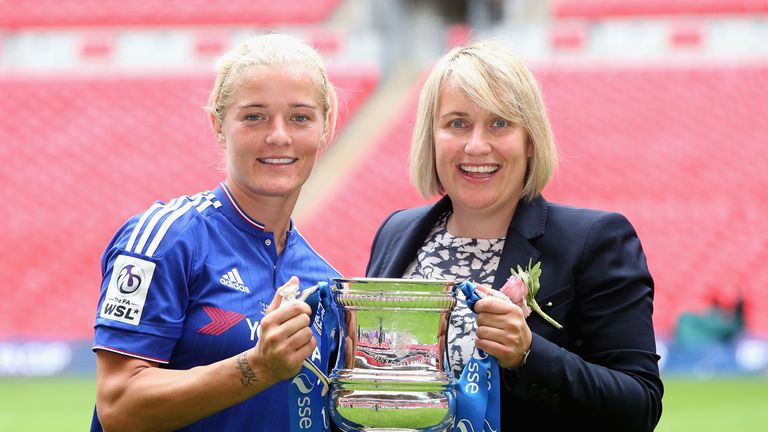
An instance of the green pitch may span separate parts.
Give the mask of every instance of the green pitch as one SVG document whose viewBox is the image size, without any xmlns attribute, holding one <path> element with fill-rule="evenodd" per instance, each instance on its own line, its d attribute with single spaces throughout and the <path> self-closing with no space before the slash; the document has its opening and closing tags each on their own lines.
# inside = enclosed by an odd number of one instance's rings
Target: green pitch
<svg viewBox="0 0 768 432">
<path fill-rule="evenodd" d="M 664 413 L 656 432 L 721 432 L 725 431 L 756 432 L 768 431 L 768 376 L 744 378 L 720 379 L 703 381 L 670 377 L 665 377 Z M 0 378 L 0 432 L 37 432 L 42 431 L 81 432 L 89 429 L 95 395 L 95 380 L 91 377 L 75 378 L 16 379 Z"/>
<path fill-rule="evenodd" d="M 655 432 L 676 432 L 680 431 L 703 432 L 721 432 L 728 431 L 751 432 L 761 432 L 768 431 L 768 376 L 705 380 L 674 378 L 664 378 L 665 388 L 662 418 Z"/>
<path fill-rule="evenodd" d="M 91 376 L 82 377 L 19 379 L 0 378 L 0 432 L 30 432 L 37 431 L 80 432 L 89 430 L 95 399 L 95 379 Z"/>
</svg>

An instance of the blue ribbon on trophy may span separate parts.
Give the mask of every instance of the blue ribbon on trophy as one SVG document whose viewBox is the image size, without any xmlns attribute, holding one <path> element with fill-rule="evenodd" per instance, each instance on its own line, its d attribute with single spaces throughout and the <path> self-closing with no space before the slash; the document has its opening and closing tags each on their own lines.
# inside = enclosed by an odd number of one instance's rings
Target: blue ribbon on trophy
<svg viewBox="0 0 768 432">
<path fill-rule="evenodd" d="M 457 412 L 454 424 L 457 431 L 464 432 L 498 432 L 500 424 L 500 391 L 499 368 L 497 360 L 476 347 L 473 355 L 467 363 L 457 384 Z M 474 305 L 481 298 L 476 291 L 476 285 L 468 281 L 462 283 L 459 287 L 465 296 L 468 307 L 474 311 Z"/>
<path fill-rule="evenodd" d="M 325 432 L 330 430 L 330 421 L 327 409 L 327 403 L 330 396 L 329 391 L 330 384 L 324 372 L 328 370 L 331 355 L 337 344 L 337 319 L 329 287 L 327 282 L 321 282 L 314 286 L 306 289 L 298 296 L 310 305 L 313 311 L 311 329 L 317 341 L 317 348 L 310 357 L 306 359 L 299 373 L 290 380 L 289 391 L 289 419 L 292 432 L 304 431 L 313 432 Z"/>
</svg>

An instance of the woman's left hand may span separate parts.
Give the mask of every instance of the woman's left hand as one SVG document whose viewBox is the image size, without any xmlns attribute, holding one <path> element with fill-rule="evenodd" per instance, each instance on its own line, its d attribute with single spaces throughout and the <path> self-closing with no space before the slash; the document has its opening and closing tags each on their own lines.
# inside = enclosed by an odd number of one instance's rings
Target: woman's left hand
<svg viewBox="0 0 768 432">
<path fill-rule="evenodd" d="M 524 355 L 530 348 L 532 337 L 530 329 L 527 324 L 522 308 L 509 301 L 489 296 L 476 302 L 474 309 L 477 315 L 476 346 L 496 358 L 500 366 L 506 368 L 516 368 L 522 363 Z"/>
</svg>

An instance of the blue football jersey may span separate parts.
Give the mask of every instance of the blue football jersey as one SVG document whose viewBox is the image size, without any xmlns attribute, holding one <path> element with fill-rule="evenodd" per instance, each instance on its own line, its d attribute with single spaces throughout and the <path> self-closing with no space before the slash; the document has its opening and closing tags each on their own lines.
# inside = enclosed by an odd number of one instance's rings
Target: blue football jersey
<svg viewBox="0 0 768 432">
<path fill-rule="evenodd" d="M 187 369 L 231 357 L 252 348 L 258 340 L 257 329 L 278 287 L 294 275 L 300 278 L 302 289 L 337 276 L 338 272 L 313 250 L 293 225 L 287 234 L 285 249 L 277 256 L 274 236 L 242 210 L 223 183 L 213 191 L 177 198 L 167 203 L 156 203 L 145 212 L 132 218 L 121 227 L 108 246 L 102 258 L 102 287 L 95 324 L 94 350 L 106 350 L 159 363 L 166 369 Z M 288 382 L 281 382 L 247 400 L 182 429 L 186 431 L 288 430 Z M 95 415 L 91 431 L 102 430 Z M 324 347 L 322 356 L 328 356 L 329 347 Z"/>
</svg>

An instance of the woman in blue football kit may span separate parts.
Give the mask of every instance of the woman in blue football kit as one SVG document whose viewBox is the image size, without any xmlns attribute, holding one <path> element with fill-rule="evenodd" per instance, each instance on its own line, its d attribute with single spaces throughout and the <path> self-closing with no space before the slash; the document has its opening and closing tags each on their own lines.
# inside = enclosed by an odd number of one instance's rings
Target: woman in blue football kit
<svg viewBox="0 0 768 432">
<path fill-rule="evenodd" d="M 305 358 L 317 356 L 317 343 L 310 327 L 311 309 L 301 301 L 279 308 L 280 296 L 275 294 L 282 285 L 299 284 L 303 288 L 339 274 L 309 246 L 292 224 L 291 215 L 303 184 L 308 178 L 321 148 L 334 136 L 336 95 L 318 53 L 303 43 L 285 35 L 266 35 L 249 39 L 217 61 L 217 77 L 207 106 L 216 138 L 226 155 L 227 179 L 212 191 L 155 204 L 123 225 L 111 241 L 102 258 L 103 279 L 95 327 L 94 349 L 97 360 L 97 395 L 92 430 L 186 430 L 205 431 L 288 430 L 287 379 L 297 374 Z"/>
</svg>

